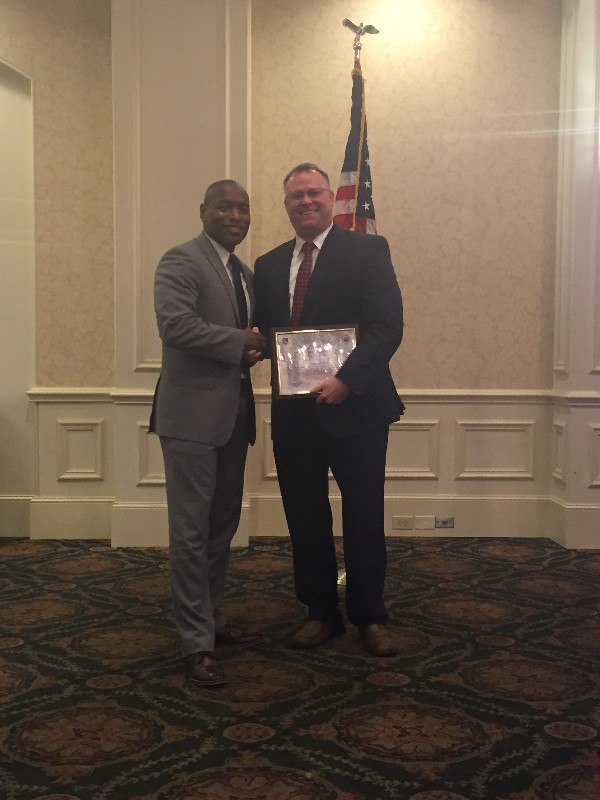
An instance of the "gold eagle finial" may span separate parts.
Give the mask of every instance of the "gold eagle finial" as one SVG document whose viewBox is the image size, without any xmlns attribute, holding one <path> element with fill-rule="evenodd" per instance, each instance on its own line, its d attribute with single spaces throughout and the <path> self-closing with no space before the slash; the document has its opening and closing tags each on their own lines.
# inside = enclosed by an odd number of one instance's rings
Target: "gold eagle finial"
<svg viewBox="0 0 600 800">
<path fill-rule="evenodd" d="M 361 36 L 367 33 L 372 34 L 376 34 L 380 31 L 372 25 L 363 25 L 362 21 L 358 26 L 346 17 L 342 22 L 343 26 L 348 28 L 355 33 L 355 36 L 353 44 L 353 48 L 355 52 L 355 67 L 359 66 L 360 62 L 360 51 L 362 47 L 360 40 Z"/>
</svg>

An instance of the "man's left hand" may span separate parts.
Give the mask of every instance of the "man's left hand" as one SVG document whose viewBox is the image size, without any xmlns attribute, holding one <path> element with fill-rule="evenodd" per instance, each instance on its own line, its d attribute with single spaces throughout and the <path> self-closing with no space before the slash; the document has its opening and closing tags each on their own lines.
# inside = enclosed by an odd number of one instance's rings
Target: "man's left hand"
<svg viewBox="0 0 600 800">
<path fill-rule="evenodd" d="M 350 395 L 350 388 L 341 380 L 334 376 L 326 376 L 320 384 L 312 388 L 310 392 L 317 393 L 316 403 L 320 404 L 322 403 L 331 404 L 340 404 Z"/>
</svg>

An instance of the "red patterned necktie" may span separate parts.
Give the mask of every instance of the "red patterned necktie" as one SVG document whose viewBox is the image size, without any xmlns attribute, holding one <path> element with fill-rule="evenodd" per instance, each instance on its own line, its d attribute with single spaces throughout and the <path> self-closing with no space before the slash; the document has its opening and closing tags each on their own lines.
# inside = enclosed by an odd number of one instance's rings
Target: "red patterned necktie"
<svg viewBox="0 0 600 800">
<path fill-rule="evenodd" d="M 291 320 L 291 326 L 299 325 L 303 305 L 312 270 L 312 251 L 317 246 L 312 242 L 305 242 L 300 250 L 303 252 L 303 259 L 298 270 L 295 287 L 292 306 Z"/>
</svg>

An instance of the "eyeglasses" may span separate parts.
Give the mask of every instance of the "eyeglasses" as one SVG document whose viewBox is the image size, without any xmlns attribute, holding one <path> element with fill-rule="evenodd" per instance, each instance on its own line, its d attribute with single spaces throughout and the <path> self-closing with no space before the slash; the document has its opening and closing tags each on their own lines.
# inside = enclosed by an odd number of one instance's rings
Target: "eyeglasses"
<svg viewBox="0 0 600 800">
<path fill-rule="evenodd" d="M 302 202 L 305 196 L 310 200 L 317 199 L 322 192 L 327 192 L 331 190 L 324 188 L 312 188 L 306 191 L 295 191 L 285 196 L 287 200 L 293 203 L 298 203 Z"/>
</svg>

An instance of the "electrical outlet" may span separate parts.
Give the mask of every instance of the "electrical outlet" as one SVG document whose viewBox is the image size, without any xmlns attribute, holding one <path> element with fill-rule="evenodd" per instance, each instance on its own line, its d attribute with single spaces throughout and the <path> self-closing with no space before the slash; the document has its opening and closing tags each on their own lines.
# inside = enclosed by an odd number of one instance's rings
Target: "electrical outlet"
<svg viewBox="0 0 600 800">
<path fill-rule="evenodd" d="M 454 528 L 454 516 L 443 517 L 439 516 L 441 517 L 435 516 L 435 528 Z"/>
<path fill-rule="evenodd" d="M 400 516 L 394 515 L 392 518 L 392 530 L 412 530 L 414 526 L 414 520 L 413 516 Z"/>
</svg>

